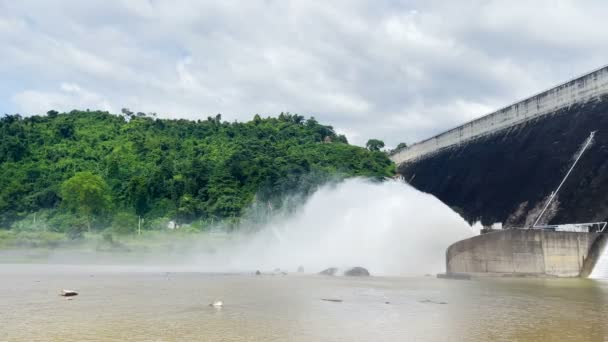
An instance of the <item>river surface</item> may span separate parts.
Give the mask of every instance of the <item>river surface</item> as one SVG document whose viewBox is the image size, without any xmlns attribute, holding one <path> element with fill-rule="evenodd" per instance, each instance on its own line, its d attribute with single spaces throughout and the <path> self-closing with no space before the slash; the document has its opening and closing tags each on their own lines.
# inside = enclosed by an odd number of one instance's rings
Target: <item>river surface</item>
<svg viewBox="0 0 608 342">
<path fill-rule="evenodd" d="M 508 279 L 448 280 L 431 277 L 384 277 L 354 278 L 296 274 L 285 275 L 210 274 L 189 272 L 166 272 L 161 269 L 93 266 L 17 265 L 0 265 L 0 341 L 96 341 L 103 340 L 126 341 L 608 341 L 608 283 L 599 280 L 577 279 Z M 61 289 L 76 289 L 79 295 L 70 300 L 58 295 Z M 223 300 L 223 308 L 215 308 L 207 305 L 215 300 Z M 326 301 L 322 299 L 335 299 L 343 302 Z"/>
</svg>

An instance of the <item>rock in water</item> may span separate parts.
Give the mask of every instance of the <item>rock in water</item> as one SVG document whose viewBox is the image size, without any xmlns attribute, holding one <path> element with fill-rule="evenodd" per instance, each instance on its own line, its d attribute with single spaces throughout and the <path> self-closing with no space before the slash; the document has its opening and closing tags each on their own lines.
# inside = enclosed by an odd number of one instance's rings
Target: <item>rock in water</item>
<svg viewBox="0 0 608 342">
<path fill-rule="evenodd" d="M 362 267 L 353 267 L 353 268 L 346 270 L 344 273 L 345 276 L 370 276 L 370 274 L 368 270 Z"/>
<path fill-rule="evenodd" d="M 259 276 L 260 274 L 261 276 L 261 272 L 258 270 L 256 270 L 255 275 Z"/>
<path fill-rule="evenodd" d="M 303 266 L 299 266 L 297 270 L 298 273 L 302 273 L 304 272 L 304 268 Z"/>
<path fill-rule="evenodd" d="M 60 295 L 66 297 L 77 296 L 78 294 L 79 293 L 73 290 L 69 290 L 63 289 Z"/>
<path fill-rule="evenodd" d="M 344 301 L 340 299 L 338 299 L 324 298 L 320 299 L 323 301 L 333 302 L 340 303 Z"/>
<path fill-rule="evenodd" d="M 324 270 L 319 273 L 319 274 L 324 275 L 333 276 L 337 273 L 338 269 L 335 267 L 331 267 L 329 268 Z"/>
</svg>

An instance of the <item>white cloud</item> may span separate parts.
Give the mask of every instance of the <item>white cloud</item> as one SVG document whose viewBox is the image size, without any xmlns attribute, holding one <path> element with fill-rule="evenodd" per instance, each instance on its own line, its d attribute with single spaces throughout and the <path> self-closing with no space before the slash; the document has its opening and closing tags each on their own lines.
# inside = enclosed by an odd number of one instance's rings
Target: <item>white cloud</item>
<svg viewBox="0 0 608 342">
<path fill-rule="evenodd" d="M 600 0 L 581 3 L 573 0 L 511 1 L 394 1 L 340 0 L 328 2 L 293 1 L 201 1 L 139 0 L 101 1 L 58 0 L 51 3 L 43 0 L 0 1 L 0 58 L 0 98 L 12 99 L 11 108 L 22 113 L 40 113 L 51 109 L 94 108 L 118 110 L 123 107 L 145 112 L 154 111 L 166 117 L 200 118 L 220 112 L 226 119 L 248 120 L 256 113 L 267 114 L 289 111 L 315 117 L 347 134 L 351 142 L 363 145 L 368 138 L 382 138 L 390 145 L 422 139 L 605 63 L 608 46 L 598 44 L 608 38 L 605 20 L 608 4 Z"/>
<path fill-rule="evenodd" d="M 108 111 L 116 111 L 105 98 L 100 95 L 82 88 L 78 84 L 70 83 L 61 83 L 58 91 L 45 92 L 33 90 L 25 90 L 14 95 L 13 100 L 21 108 L 27 113 L 36 114 L 42 114 L 51 109 L 63 111 L 69 111 L 73 109 L 86 109 L 91 108 Z"/>
</svg>

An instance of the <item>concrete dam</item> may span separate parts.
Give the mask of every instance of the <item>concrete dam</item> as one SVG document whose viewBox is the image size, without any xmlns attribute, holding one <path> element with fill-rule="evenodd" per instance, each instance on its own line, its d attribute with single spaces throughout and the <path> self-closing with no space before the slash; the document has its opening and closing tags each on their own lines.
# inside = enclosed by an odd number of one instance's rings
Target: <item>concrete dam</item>
<svg viewBox="0 0 608 342">
<path fill-rule="evenodd" d="M 413 145 L 392 155 L 391 159 L 398 165 L 398 173 L 415 188 L 434 195 L 457 212 L 470 223 L 480 222 L 487 227 L 500 222 L 504 228 L 530 228 L 576 159 L 580 159 L 538 223 L 542 225 L 608 221 L 608 65 L 565 83 Z M 447 272 L 501 272 L 542 274 L 560 276 L 585 275 L 590 272 L 589 257 L 595 260 L 601 252 L 593 249 L 605 244 L 601 238 L 596 244 L 595 239 L 603 234 L 572 233 L 563 235 L 563 239 L 554 240 L 549 232 L 539 235 L 533 231 L 516 236 L 519 242 L 504 244 L 516 235 L 504 231 L 480 236 L 473 242 L 460 243 L 448 249 Z M 585 140 L 595 130 L 595 134 L 584 154 L 580 155 Z M 502 242 L 500 254 L 480 252 L 499 247 L 493 239 Z M 530 258 L 518 259 L 518 253 L 528 253 Z M 562 260 L 569 264 L 560 270 Z M 547 247 L 561 244 L 560 248 Z"/>
</svg>

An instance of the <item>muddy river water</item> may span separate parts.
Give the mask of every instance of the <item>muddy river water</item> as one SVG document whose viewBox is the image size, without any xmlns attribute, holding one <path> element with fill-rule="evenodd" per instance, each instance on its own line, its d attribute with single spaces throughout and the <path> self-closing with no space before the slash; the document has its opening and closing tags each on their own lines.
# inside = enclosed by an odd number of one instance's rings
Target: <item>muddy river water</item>
<svg viewBox="0 0 608 342">
<path fill-rule="evenodd" d="M 448 280 L 431 277 L 384 277 L 354 278 L 296 274 L 281 275 L 217 274 L 172 271 L 155 268 L 6 264 L 0 266 L 0 341 L 339 341 L 608 341 L 608 282 L 584 279 L 508 279 Z M 76 289 L 80 294 L 70 301 L 58 295 L 61 289 Z M 219 309 L 208 305 L 216 300 L 222 300 L 225 305 Z"/>
</svg>

